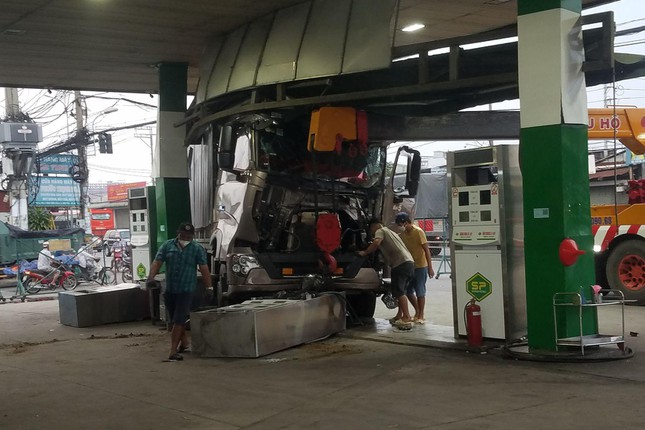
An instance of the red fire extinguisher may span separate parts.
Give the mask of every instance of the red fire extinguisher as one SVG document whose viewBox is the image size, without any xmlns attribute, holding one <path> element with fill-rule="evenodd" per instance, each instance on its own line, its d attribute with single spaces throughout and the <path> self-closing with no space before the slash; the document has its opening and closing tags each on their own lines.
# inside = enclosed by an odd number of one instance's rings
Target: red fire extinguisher
<svg viewBox="0 0 645 430">
<path fill-rule="evenodd" d="M 471 299 L 466 305 L 464 309 L 464 318 L 468 342 L 469 346 L 476 347 L 480 347 L 483 341 L 481 315 L 481 308 L 476 303 L 475 299 Z"/>
</svg>

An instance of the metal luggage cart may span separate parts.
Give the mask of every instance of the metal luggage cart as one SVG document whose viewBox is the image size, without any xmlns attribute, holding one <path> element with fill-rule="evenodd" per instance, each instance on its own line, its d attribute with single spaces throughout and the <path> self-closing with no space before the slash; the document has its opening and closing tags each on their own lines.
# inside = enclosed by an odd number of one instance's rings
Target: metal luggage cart
<svg viewBox="0 0 645 430">
<path fill-rule="evenodd" d="M 575 292 L 562 292 L 556 293 L 553 297 L 553 302 L 554 320 L 556 343 L 556 350 L 560 347 L 573 347 L 580 348 L 580 354 L 584 356 L 586 347 L 616 344 L 621 351 L 625 351 L 625 324 L 624 309 L 625 301 L 623 293 L 619 290 L 609 289 L 603 289 L 601 293 L 611 293 L 617 296 L 617 299 L 609 301 L 602 300 L 602 295 L 599 295 L 600 300 L 586 301 L 584 297 L 580 294 Z M 621 310 L 621 334 L 604 334 L 584 335 L 583 330 L 583 309 L 591 307 L 605 307 L 608 306 L 620 306 Z M 565 337 L 561 337 L 558 330 L 558 308 L 563 308 L 568 307 L 576 309 L 575 315 L 577 319 L 578 332 L 575 336 Z"/>
</svg>

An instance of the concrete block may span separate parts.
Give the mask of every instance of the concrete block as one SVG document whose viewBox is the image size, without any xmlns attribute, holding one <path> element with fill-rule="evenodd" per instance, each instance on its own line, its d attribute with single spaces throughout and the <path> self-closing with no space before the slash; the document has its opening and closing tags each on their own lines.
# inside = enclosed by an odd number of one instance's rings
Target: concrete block
<svg viewBox="0 0 645 430">
<path fill-rule="evenodd" d="M 86 327 L 106 324 L 140 320 L 150 317 L 146 291 L 135 284 L 122 284 L 116 286 L 102 287 L 92 290 L 63 291 L 59 293 L 59 306 L 60 320 L 62 324 L 75 327 Z"/>
</svg>

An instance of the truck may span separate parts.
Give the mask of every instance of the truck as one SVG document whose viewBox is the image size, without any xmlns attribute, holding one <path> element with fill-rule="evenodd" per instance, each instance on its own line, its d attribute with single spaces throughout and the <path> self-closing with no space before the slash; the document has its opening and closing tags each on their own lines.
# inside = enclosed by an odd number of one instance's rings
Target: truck
<svg viewBox="0 0 645 430">
<path fill-rule="evenodd" d="M 626 298 L 645 305 L 645 181 L 641 180 L 629 181 L 629 198 L 627 204 L 617 205 L 595 205 L 591 207 L 592 231 L 594 238 L 594 251 L 597 283 L 605 288 L 621 290 Z M 645 109 L 624 107 L 589 109 L 589 139 L 613 139 L 614 137 L 635 154 L 645 154 Z"/>
<path fill-rule="evenodd" d="M 217 142 L 213 205 L 217 224 L 209 240 L 213 273 L 217 280 L 217 299 L 219 304 L 238 303 L 252 297 L 283 297 L 308 291 L 343 291 L 358 317 L 372 317 L 377 295 L 383 292 L 382 265 L 377 258 L 360 257 L 356 252 L 367 247 L 369 222 L 373 218 L 392 219 L 394 197 L 405 198 L 413 197 L 418 187 L 421 160 L 419 152 L 406 146 L 399 148 L 393 161 L 386 160 L 388 142 L 371 140 L 367 134 L 367 115 L 351 107 L 321 107 L 313 110 L 260 112 L 232 118 L 212 129 L 210 138 Z M 406 177 L 402 185 L 394 188 L 393 176 L 395 172 Z"/>
</svg>

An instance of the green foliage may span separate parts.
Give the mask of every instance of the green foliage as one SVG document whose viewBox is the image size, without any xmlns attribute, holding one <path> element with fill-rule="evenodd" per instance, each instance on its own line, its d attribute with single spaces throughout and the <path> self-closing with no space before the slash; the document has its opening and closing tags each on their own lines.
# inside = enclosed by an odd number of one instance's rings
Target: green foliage
<svg viewBox="0 0 645 430">
<path fill-rule="evenodd" d="M 50 230 L 54 228 L 53 217 L 49 210 L 45 208 L 39 207 L 30 207 L 28 213 L 28 223 L 30 231 L 35 231 Z"/>
</svg>

